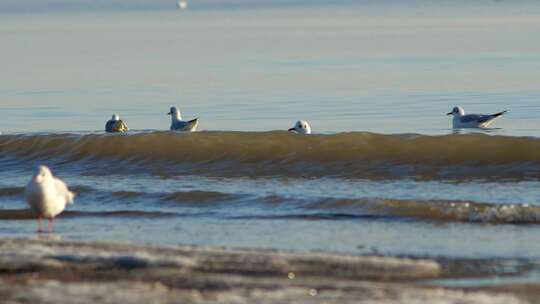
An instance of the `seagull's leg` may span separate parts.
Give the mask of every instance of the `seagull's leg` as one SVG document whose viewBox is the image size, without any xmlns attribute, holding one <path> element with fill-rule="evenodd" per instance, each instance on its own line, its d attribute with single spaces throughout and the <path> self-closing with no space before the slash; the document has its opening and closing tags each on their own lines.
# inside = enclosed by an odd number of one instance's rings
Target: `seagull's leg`
<svg viewBox="0 0 540 304">
<path fill-rule="evenodd" d="M 40 215 L 38 218 L 38 228 L 37 232 L 40 233 L 38 232 L 42 232 L 42 219 Z"/>
<path fill-rule="evenodd" d="M 53 224 L 54 218 L 51 217 L 49 220 L 48 225 L 48 232 L 51 233 L 53 229 Z"/>
</svg>

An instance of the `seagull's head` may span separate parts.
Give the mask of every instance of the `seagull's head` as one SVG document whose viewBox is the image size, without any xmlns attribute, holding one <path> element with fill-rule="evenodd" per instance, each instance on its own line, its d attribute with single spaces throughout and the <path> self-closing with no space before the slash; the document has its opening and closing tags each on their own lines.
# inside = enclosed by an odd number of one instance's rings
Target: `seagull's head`
<svg viewBox="0 0 540 304">
<path fill-rule="evenodd" d="M 460 116 L 466 115 L 465 114 L 464 110 L 463 108 L 459 106 L 455 106 L 452 111 L 452 112 L 447 113 L 447 115 Z"/>
<path fill-rule="evenodd" d="M 120 118 L 118 114 L 113 114 L 112 116 L 112 120 L 115 121 L 121 120 L 120 119 Z"/>
<path fill-rule="evenodd" d="M 176 106 L 172 106 L 170 109 L 170 110 L 167 114 L 172 116 L 172 117 L 177 119 L 181 119 L 181 115 L 180 111 Z"/>
<path fill-rule="evenodd" d="M 308 122 L 303 120 L 300 120 L 295 123 L 294 127 L 289 129 L 288 131 L 292 131 L 296 132 L 300 134 L 311 134 L 311 128 Z"/>
<path fill-rule="evenodd" d="M 34 177 L 37 182 L 41 182 L 45 179 L 52 177 L 52 173 L 50 169 L 46 166 L 42 165 L 38 167 L 35 172 Z"/>
</svg>

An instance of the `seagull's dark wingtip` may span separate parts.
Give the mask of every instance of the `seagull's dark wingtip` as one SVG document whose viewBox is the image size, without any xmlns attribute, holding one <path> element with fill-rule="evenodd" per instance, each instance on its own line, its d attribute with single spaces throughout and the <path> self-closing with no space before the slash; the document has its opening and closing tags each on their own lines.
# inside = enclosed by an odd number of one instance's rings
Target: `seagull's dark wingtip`
<svg viewBox="0 0 540 304">
<path fill-rule="evenodd" d="M 493 117 L 497 117 L 502 115 L 508 112 L 508 110 L 506 110 L 501 112 L 493 114 L 492 115 Z"/>
</svg>

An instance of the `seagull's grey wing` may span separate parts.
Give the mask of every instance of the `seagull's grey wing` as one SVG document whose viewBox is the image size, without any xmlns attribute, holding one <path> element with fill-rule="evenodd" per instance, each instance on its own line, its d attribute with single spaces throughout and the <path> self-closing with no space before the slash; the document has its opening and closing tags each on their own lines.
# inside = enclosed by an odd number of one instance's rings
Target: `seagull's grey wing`
<svg viewBox="0 0 540 304">
<path fill-rule="evenodd" d="M 496 116 L 490 115 L 483 115 L 479 118 L 478 122 L 483 123 L 487 122 L 495 118 L 496 118 Z"/>
<path fill-rule="evenodd" d="M 480 123 L 485 122 L 493 118 L 491 115 L 485 115 L 473 114 L 469 114 L 461 117 L 460 120 L 461 123 L 472 123 L 470 122 Z"/>
<path fill-rule="evenodd" d="M 506 113 L 508 111 L 504 111 L 490 115 L 472 114 L 465 115 L 459 120 L 463 123 L 475 122 L 478 123 L 485 123 L 498 117 Z"/>
<path fill-rule="evenodd" d="M 195 129 L 198 123 L 198 118 L 195 118 L 195 119 L 188 121 L 178 121 L 174 123 L 171 129 L 181 131 L 191 131 Z"/>
<path fill-rule="evenodd" d="M 186 128 L 188 124 L 188 122 L 184 121 L 177 121 L 172 124 L 171 129 L 176 130 L 182 130 Z"/>
<path fill-rule="evenodd" d="M 113 132 L 113 129 L 114 125 L 116 122 L 112 120 L 108 120 L 106 124 L 105 129 L 106 132 Z"/>
<path fill-rule="evenodd" d="M 54 178 L 54 184 L 57 195 L 62 198 L 67 202 L 65 203 L 73 203 L 73 200 L 75 196 L 75 194 L 69 190 L 66 184 L 61 180 L 55 177 Z"/>
</svg>

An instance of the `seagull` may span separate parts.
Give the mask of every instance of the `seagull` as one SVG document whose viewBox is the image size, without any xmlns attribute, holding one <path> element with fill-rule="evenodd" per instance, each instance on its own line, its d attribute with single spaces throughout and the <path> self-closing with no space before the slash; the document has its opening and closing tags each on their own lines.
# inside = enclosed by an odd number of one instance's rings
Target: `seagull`
<svg viewBox="0 0 540 304">
<path fill-rule="evenodd" d="M 188 4 L 189 3 L 185 0 L 179 0 L 177 3 L 177 9 L 181 9 L 182 10 L 187 8 Z"/>
<path fill-rule="evenodd" d="M 25 191 L 25 196 L 26 200 L 32 209 L 38 216 L 38 232 L 42 232 L 41 219 L 46 217 L 49 221 L 48 226 L 48 231 L 52 232 L 54 218 L 63 211 L 67 204 L 72 204 L 75 194 L 69 190 L 63 181 L 53 176 L 50 169 L 45 166 L 39 166 L 29 183 L 27 185 Z"/>
<path fill-rule="evenodd" d="M 105 128 L 106 133 L 107 132 L 119 132 L 124 133 L 122 132 L 127 132 L 129 129 L 126 123 L 120 119 L 118 114 L 113 114 L 111 120 L 107 121 Z"/>
<path fill-rule="evenodd" d="M 298 134 L 311 134 L 311 128 L 308 122 L 303 120 L 301 120 L 296 122 L 293 128 L 287 130 Z"/>
<path fill-rule="evenodd" d="M 192 132 L 196 131 L 196 129 L 198 125 L 198 118 L 196 118 L 192 120 L 186 121 L 182 120 L 181 114 L 179 109 L 174 106 L 170 108 L 170 112 L 166 114 L 171 115 L 171 123 L 170 130 L 185 131 Z"/>
<path fill-rule="evenodd" d="M 458 106 L 453 108 L 452 112 L 447 113 L 447 115 L 453 115 L 453 128 L 486 128 L 497 118 L 507 112 L 506 110 L 501 112 L 489 115 L 485 114 L 470 114 L 466 115 L 462 107 Z"/>
</svg>

